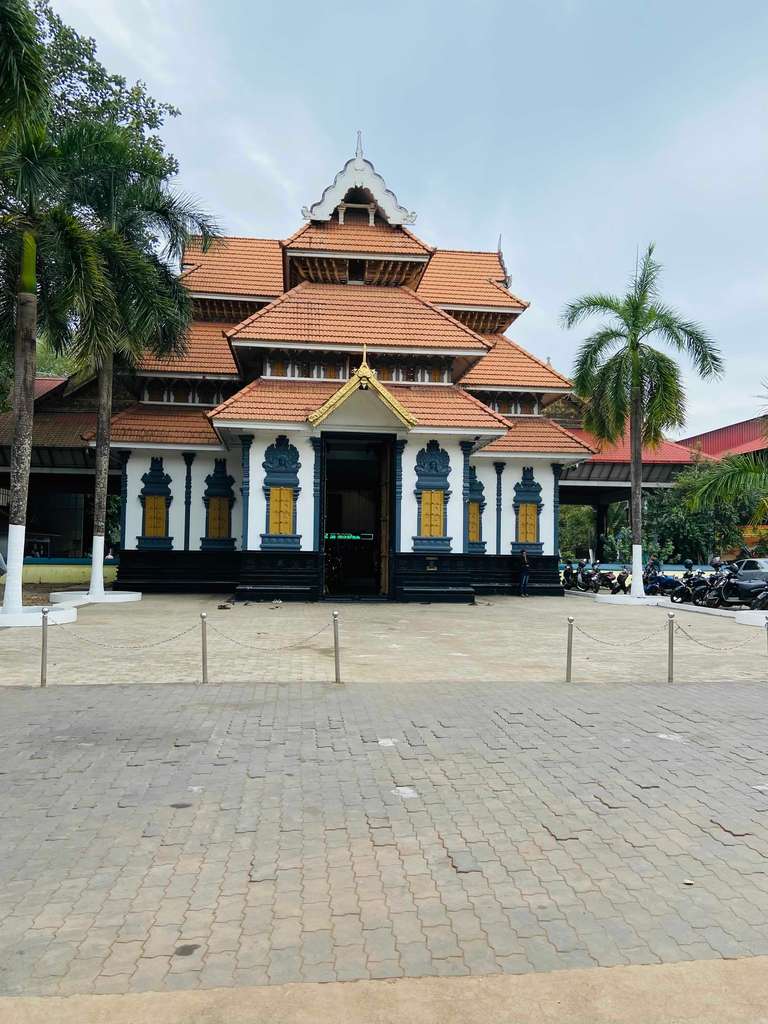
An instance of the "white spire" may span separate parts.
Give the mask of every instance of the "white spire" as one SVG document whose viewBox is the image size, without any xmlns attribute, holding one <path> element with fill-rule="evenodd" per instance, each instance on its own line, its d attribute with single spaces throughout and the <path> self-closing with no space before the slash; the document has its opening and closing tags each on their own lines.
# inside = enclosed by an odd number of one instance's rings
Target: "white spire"
<svg viewBox="0 0 768 1024">
<path fill-rule="evenodd" d="M 363 158 L 362 134 L 361 130 L 357 130 L 356 157 L 359 160 Z"/>
</svg>

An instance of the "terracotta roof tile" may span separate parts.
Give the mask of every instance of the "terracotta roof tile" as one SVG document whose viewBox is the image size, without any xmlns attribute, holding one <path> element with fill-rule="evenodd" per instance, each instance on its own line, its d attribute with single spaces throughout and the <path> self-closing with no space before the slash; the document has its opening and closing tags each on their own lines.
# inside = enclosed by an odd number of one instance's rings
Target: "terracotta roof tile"
<svg viewBox="0 0 768 1024">
<path fill-rule="evenodd" d="M 287 249 L 309 250 L 348 253 L 371 253 L 389 255 L 408 255 L 425 256 L 432 252 L 431 248 L 421 241 L 406 228 L 380 222 L 370 225 L 366 217 L 365 221 L 352 220 L 348 213 L 344 224 L 339 224 L 336 219 L 326 222 L 309 222 L 283 243 Z"/>
<path fill-rule="evenodd" d="M 589 431 L 580 428 L 572 430 L 572 434 L 591 447 L 595 452 L 591 461 L 602 462 L 629 463 L 631 459 L 629 434 L 614 443 L 598 441 Z M 643 463 L 668 463 L 687 464 L 692 462 L 695 456 L 694 452 L 684 445 L 664 439 L 656 448 L 644 447 L 643 452 Z"/>
<path fill-rule="evenodd" d="M 490 387 L 556 388 L 571 389 L 571 382 L 552 367 L 531 354 L 505 335 L 482 335 L 493 347 L 489 353 L 484 356 L 466 372 L 459 382 L 464 386 L 477 387 Z"/>
<path fill-rule="evenodd" d="M 235 340 L 259 340 L 276 344 L 301 343 L 348 345 L 361 348 L 364 343 L 372 350 L 427 348 L 432 349 L 485 351 L 489 345 L 476 334 L 407 288 L 360 285 L 332 285 L 303 282 L 231 330 L 228 335 Z"/>
<path fill-rule="evenodd" d="M 291 381 L 259 379 L 249 384 L 237 394 L 209 413 L 210 418 L 215 421 L 302 422 L 338 390 L 341 384 L 333 381 Z M 441 385 L 399 385 L 386 383 L 386 388 L 417 420 L 417 427 L 426 426 L 465 429 L 503 430 L 506 425 L 503 419 L 460 388 Z"/>
<path fill-rule="evenodd" d="M 204 445 L 218 446 L 220 442 L 208 420 L 205 411 L 192 408 L 137 404 L 112 417 L 112 442 L 117 444 L 136 443 L 177 444 L 197 446 Z M 93 439 L 94 432 L 88 438 Z"/>
<path fill-rule="evenodd" d="M 65 376 L 41 375 L 37 375 L 34 384 L 34 399 L 36 400 L 44 396 L 57 388 L 69 379 Z"/>
<path fill-rule="evenodd" d="M 582 455 L 586 458 L 590 456 L 592 449 L 588 443 L 576 436 L 576 432 L 570 432 L 547 417 L 504 417 L 510 429 L 502 437 L 495 439 L 483 448 L 482 452 L 514 453 L 518 452 L 571 454 Z"/>
<path fill-rule="evenodd" d="M 74 411 L 72 412 L 41 412 L 35 414 L 33 428 L 33 445 L 45 447 L 68 447 L 83 448 L 87 444 L 82 436 L 95 429 L 96 421 L 96 412 Z M 13 413 L 7 412 L 0 415 L 0 444 L 8 445 L 12 443 L 13 431 Z"/>
<path fill-rule="evenodd" d="M 418 286 L 418 293 L 430 302 L 448 306 L 488 306 L 523 311 L 529 305 L 510 293 L 504 286 L 505 274 L 498 253 L 438 249 L 434 252 Z"/>
<path fill-rule="evenodd" d="M 232 323 L 197 321 L 190 324 L 187 340 L 187 351 L 182 357 L 162 359 L 146 353 L 136 368 L 142 371 L 173 372 L 185 374 L 223 374 L 238 375 L 238 370 L 225 331 L 231 329 Z"/>
<path fill-rule="evenodd" d="M 282 250 L 279 240 L 236 237 L 227 237 L 219 240 L 204 253 L 198 240 L 194 241 L 186 248 L 182 264 L 185 268 L 180 278 L 189 290 L 196 293 L 248 296 L 278 296 L 283 290 L 283 273 Z"/>
</svg>

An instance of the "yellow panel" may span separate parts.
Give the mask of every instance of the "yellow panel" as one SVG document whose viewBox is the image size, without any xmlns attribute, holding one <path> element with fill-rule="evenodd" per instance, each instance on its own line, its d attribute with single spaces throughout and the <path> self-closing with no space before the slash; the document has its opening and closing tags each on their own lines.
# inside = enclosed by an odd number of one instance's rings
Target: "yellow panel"
<svg viewBox="0 0 768 1024">
<path fill-rule="evenodd" d="M 276 487 L 272 486 L 270 492 L 269 533 L 275 535 L 288 535 L 293 533 L 293 506 L 294 500 L 293 487 Z"/>
<path fill-rule="evenodd" d="M 166 523 L 166 497 L 161 495 L 146 495 L 144 501 L 144 511 L 145 521 L 144 536 L 159 538 L 167 536 Z"/>
<path fill-rule="evenodd" d="M 432 491 L 422 491 L 421 500 L 421 537 L 444 537 L 444 492 L 434 490 Z"/>
<path fill-rule="evenodd" d="M 480 502 L 472 500 L 469 504 L 469 542 L 479 542 L 481 539 L 480 533 L 481 521 L 480 506 Z"/>
<path fill-rule="evenodd" d="M 534 503 L 524 503 L 519 506 L 518 517 L 518 541 L 521 543 L 536 543 L 538 540 L 538 506 Z"/>
<path fill-rule="evenodd" d="M 230 537 L 230 514 L 229 499 L 224 496 L 217 496 L 209 499 L 208 510 L 208 538 L 213 539 L 225 539 Z"/>
</svg>

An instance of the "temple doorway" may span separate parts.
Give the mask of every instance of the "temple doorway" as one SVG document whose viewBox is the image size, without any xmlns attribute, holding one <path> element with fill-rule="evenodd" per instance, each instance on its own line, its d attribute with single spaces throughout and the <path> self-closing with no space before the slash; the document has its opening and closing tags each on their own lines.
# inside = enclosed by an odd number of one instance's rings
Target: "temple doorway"
<svg viewBox="0 0 768 1024">
<path fill-rule="evenodd" d="M 391 476 L 392 444 L 389 438 L 354 435 L 337 436 L 324 438 L 324 484 L 323 539 L 325 592 L 329 595 L 364 597 L 388 596 L 389 591 L 389 564 L 391 544 Z"/>
</svg>

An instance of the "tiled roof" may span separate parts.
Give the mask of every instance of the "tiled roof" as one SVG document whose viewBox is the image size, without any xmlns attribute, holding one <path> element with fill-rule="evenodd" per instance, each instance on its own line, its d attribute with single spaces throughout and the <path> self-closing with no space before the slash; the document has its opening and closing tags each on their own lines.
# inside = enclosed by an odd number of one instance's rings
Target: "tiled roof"
<svg viewBox="0 0 768 1024">
<path fill-rule="evenodd" d="M 372 253 L 386 255 L 409 255 L 424 256 L 433 251 L 406 228 L 378 222 L 371 226 L 368 221 L 350 220 L 348 214 L 344 224 L 339 224 L 336 219 L 326 222 L 309 222 L 283 243 L 287 249 L 310 250 L 335 252 Z"/>
<path fill-rule="evenodd" d="M 473 387 L 517 387 L 532 388 L 537 387 L 570 389 L 572 383 L 552 367 L 531 354 L 509 338 L 499 334 L 483 336 L 494 348 L 471 367 L 460 380 L 461 385 Z"/>
<path fill-rule="evenodd" d="M 292 381 L 257 379 L 208 414 L 214 421 L 302 422 L 338 390 L 341 383 L 330 381 Z M 417 426 L 495 430 L 503 430 L 506 425 L 504 420 L 470 395 L 459 388 L 441 385 L 406 385 L 386 384 L 387 389 L 417 420 Z"/>
<path fill-rule="evenodd" d="M 221 294 L 244 296 L 278 296 L 283 290 L 282 248 L 278 240 L 253 238 L 230 237 L 221 239 L 204 253 L 199 242 L 193 242 L 185 250 L 183 261 L 184 271 L 180 278 L 189 290 L 196 293 Z"/>
<path fill-rule="evenodd" d="M 137 404 L 112 417 L 112 442 L 116 444 L 135 443 L 179 444 L 196 446 L 203 445 L 219 445 L 219 440 L 211 426 L 205 411 L 192 408 L 164 407 L 157 405 L 143 405 Z"/>
<path fill-rule="evenodd" d="M 522 311 L 529 305 L 507 291 L 504 285 L 505 273 L 497 252 L 476 252 L 438 249 L 434 252 L 418 286 L 418 293 L 424 298 L 431 302 L 449 306 L 490 306 Z"/>
<path fill-rule="evenodd" d="M 303 282 L 231 330 L 228 335 L 236 340 L 259 340 L 278 344 L 305 343 L 361 346 L 366 343 L 372 350 L 380 348 L 409 350 L 419 348 L 486 351 L 488 345 L 480 337 L 445 313 L 432 306 L 411 290 L 401 287 L 386 287 L 363 285 L 332 285 Z"/>
<path fill-rule="evenodd" d="M 627 463 L 631 462 L 630 440 L 628 434 L 615 443 L 610 443 L 597 440 L 589 431 L 579 428 L 571 432 L 595 451 L 591 461 L 598 462 Z M 643 463 L 666 464 L 670 463 L 685 464 L 692 463 L 694 456 L 692 450 L 678 443 L 664 440 L 655 448 L 643 447 Z"/>
<path fill-rule="evenodd" d="M 42 375 L 37 375 L 34 382 L 34 399 L 37 400 L 60 386 L 66 382 L 68 378 L 64 376 Z"/>
<path fill-rule="evenodd" d="M 571 432 L 546 417 L 504 417 L 509 427 L 506 434 L 492 441 L 481 450 L 485 453 L 497 452 L 501 453 L 530 452 L 573 454 L 589 457 L 593 448 L 585 441 L 576 436 L 576 432 Z"/>
<path fill-rule="evenodd" d="M 146 353 L 138 365 L 140 371 L 175 372 L 185 374 L 225 374 L 238 375 L 238 370 L 224 331 L 232 329 L 231 323 L 195 321 L 190 324 L 187 340 L 187 351 L 183 356 L 176 358 L 159 358 Z"/>
<path fill-rule="evenodd" d="M 86 446 L 83 436 L 96 428 L 96 412 L 73 411 L 75 412 L 41 412 L 35 414 L 33 426 L 33 445 L 44 447 L 67 447 L 82 448 Z M 7 445 L 11 444 L 13 435 L 13 413 L 7 412 L 0 415 L 0 444 Z"/>
</svg>

